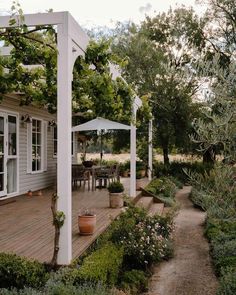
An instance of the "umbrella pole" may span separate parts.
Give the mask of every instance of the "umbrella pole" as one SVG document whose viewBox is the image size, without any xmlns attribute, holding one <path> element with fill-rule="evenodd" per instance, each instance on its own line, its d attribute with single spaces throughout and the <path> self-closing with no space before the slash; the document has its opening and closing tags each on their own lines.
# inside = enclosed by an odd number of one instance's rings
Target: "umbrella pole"
<svg viewBox="0 0 236 295">
<path fill-rule="evenodd" d="M 102 139 L 103 135 L 103 131 L 101 129 L 100 140 L 100 167 L 102 165 L 103 151 L 103 137 Z"/>
</svg>

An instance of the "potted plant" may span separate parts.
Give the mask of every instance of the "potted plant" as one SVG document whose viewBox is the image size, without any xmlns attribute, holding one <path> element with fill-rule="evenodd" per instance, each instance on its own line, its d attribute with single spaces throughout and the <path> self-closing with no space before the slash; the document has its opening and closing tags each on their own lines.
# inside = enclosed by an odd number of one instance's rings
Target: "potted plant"
<svg viewBox="0 0 236 295">
<path fill-rule="evenodd" d="M 88 209 L 84 209 L 78 216 L 78 223 L 80 235 L 91 235 L 94 233 L 96 225 L 96 214 L 92 211 Z"/>
<path fill-rule="evenodd" d="M 109 194 L 110 206 L 112 208 L 119 208 L 123 207 L 124 203 L 123 196 L 124 188 L 123 184 L 118 181 L 113 181 L 108 187 Z"/>
<path fill-rule="evenodd" d="M 82 162 L 83 166 L 87 168 L 91 168 L 93 165 L 94 164 L 92 160 L 87 160 Z"/>
<path fill-rule="evenodd" d="M 139 170 L 137 170 L 136 173 L 136 189 L 137 191 L 141 190 L 142 182 L 141 178 L 142 180 L 142 172 Z"/>
</svg>

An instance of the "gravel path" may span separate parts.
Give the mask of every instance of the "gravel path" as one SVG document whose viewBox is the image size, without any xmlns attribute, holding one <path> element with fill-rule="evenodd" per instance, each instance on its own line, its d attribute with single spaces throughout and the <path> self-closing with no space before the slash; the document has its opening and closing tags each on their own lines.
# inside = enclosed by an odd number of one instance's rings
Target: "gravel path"
<svg viewBox="0 0 236 295">
<path fill-rule="evenodd" d="M 188 198 L 190 191 L 190 187 L 185 187 L 176 194 L 176 199 L 180 206 L 180 210 L 175 220 L 174 249 L 174 258 L 166 262 L 162 263 L 154 269 L 154 274 L 150 282 L 148 295 L 215 295 L 218 283 L 213 271 L 209 254 L 209 246 L 207 241 L 203 235 L 203 225 L 205 218 L 205 213 L 193 207 L 193 205 Z"/>
</svg>

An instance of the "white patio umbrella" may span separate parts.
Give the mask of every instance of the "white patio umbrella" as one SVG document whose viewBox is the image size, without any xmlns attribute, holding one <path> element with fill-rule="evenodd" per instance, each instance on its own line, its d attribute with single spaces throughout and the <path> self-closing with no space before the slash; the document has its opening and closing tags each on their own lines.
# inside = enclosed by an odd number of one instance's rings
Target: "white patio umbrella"
<svg viewBox="0 0 236 295">
<path fill-rule="evenodd" d="M 102 132 L 105 130 L 129 130 L 132 128 L 128 125 L 127 125 L 113 121 L 99 117 L 96 118 L 85 123 L 72 127 L 72 132 L 81 131 L 88 131 L 97 130 L 101 132 L 101 161 L 102 159 L 103 154 L 102 151 Z"/>
</svg>

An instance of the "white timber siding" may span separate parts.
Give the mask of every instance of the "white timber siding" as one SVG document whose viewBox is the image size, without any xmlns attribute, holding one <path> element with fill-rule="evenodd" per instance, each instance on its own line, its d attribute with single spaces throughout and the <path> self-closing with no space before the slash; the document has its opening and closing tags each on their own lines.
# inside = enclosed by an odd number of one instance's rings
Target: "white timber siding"
<svg viewBox="0 0 236 295">
<path fill-rule="evenodd" d="M 22 123 L 21 118 L 23 115 L 28 114 L 32 117 L 48 122 L 56 118 L 56 115 L 49 114 L 46 109 L 41 108 L 32 106 L 19 106 L 19 100 L 12 95 L 6 95 L 0 104 L 0 112 L 4 112 L 9 114 L 13 113 L 18 114 L 19 122 L 19 133 L 18 137 L 19 141 L 19 150 L 18 154 L 19 158 L 19 190 L 18 194 L 23 194 L 29 191 L 29 190 L 34 191 L 42 189 L 51 185 L 55 183 L 56 179 L 56 165 L 57 159 L 53 155 L 53 127 L 47 127 L 47 164 L 46 171 L 41 172 L 37 173 L 27 173 L 27 154 L 28 150 L 27 143 L 27 124 L 31 123 Z"/>
</svg>

